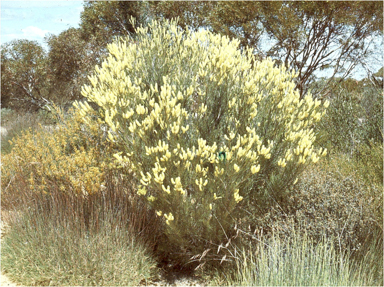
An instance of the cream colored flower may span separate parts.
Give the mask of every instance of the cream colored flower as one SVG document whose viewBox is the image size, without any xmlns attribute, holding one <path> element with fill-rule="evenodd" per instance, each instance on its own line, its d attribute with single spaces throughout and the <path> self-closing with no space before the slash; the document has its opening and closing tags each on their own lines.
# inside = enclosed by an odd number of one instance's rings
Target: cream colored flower
<svg viewBox="0 0 384 287">
<path fill-rule="evenodd" d="M 252 175 L 253 174 L 258 173 L 260 170 L 260 165 L 255 166 L 254 164 L 251 168 Z"/>
</svg>

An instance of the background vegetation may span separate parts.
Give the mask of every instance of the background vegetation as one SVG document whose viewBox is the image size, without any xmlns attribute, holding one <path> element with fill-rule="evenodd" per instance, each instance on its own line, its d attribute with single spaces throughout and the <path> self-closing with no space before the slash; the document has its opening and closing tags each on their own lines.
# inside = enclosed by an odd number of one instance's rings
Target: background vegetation
<svg viewBox="0 0 384 287">
<path fill-rule="evenodd" d="M 330 2 L 288 1 L 233 2 L 181 1 L 172 2 L 120 1 L 84 2 L 84 10 L 81 15 L 80 29 L 71 28 L 57 35 L 47 36 L 48 52 L 44 50 L 38 43 L 25 40 L 19 40 L 3 44 L 1 57 L 2 67 L 1 85 L 2 93 L 1 103 L 3 108 L 11 107 L 12 102 L 17 102 L 16 108 L 42 109 L 48 102 L 63 104 L 81 97 L 79 88 L 83 85 L 96 64 L 100 64 L 107 53 L 106 46 L 119 36 L 134 35 L 134 28 L 147 23 L 154 19 L 170 19 L 178 17 L 180 26 L 197 30 L 203 28 L 239 40 L 242 47 L 251 46 L 259 58 L 271 57 L 279 64 L 289 66 L 297 72 L 296 86 L 303 97 L 310 87 L 314 96 L 326 96 L 331 90 L 331 82 L 339 83 L 348 77 L 356 68 L 365 69 L 371 80 L 378 84 L 383 75 L 372 69 L 369 60 L 381 61 L 379 56 L 375 54 L 382 50 L 376 45 L 382 45 L 383 3 L 376 1 Z M 329 77 L 323 81 L 318 81 L 319 71 L 325 71 Z M 129 22 L 131 16 L 137 18 L 134 26 Z"/>
<path fill-rule="evenodd" d="M 201 267 L 194 271 L 207 283 L 215 285 L 288 285 L 320 283 L 324 285 L 383 285 L 383 70 L 373 71 L 368 60 L 374 58 L 375 45 L 383 34 L 383 2 L 161 2 L 114 2 L 85 2 L 79 29 L 68 29 L 60 34 L 47 36 L 48 52 L 35 42 L 20 39 L 1 46 L 1 128 L 1 193 L 2 221 L 9 225 L 2 243 L 2 271 L 18 282 L 27 285 L 129 285 L 150 284 L 163 278 L 164 270 L 191 274 L 196 266 Z M 105 122 L 105 109 L 99 104 L 90 102 L 88 107 L 81 93 L 81 87 L 91 84 L 87 77 L 98 73 L 94 68 L 108 57 L 107 45 L 121 37 L 130 36 L 129 45 L 143 40 L 136 34 L 140 25 L 146 26 L 154 19 L 170 19 L 179 16 L 178 25 L 193 31 L 203 28 L 239 41 L 240 50 L 245 51 L 248 45 L 254 50 L 254 63 L 271 56 L 275 61 L 275 69 L 288 66 L 298 74 L 294 83 L 302 99 L 311 90 L 313 99 L 331 102 L 322 120 L 312 126 L 316 135 L 315 148 L 325 147 L 328 151 L 326 158 L 301 170 L 296 184 L 284 190 L 277 187 L 285 185 L 280 178 L 269 178 L 266 182 L 275 184 L 276 193 L 267 200 L 268 204 L 252 204 L 252 212 L 242 200 L 240 206 L 247 215 L 233 220 L 230 215 L 228 229 L 218 228 L 215 232 L 221 235 L 205 242 L 187 239 L 199 248 L 183 250 L 185 239 L 170 241 L 169 218 L 158 216 L 159 207 L 155 208 L 136 192 L 140 189 L 140 169 L 117 166 L 113 155 L 123 150 L 130 152 L 125 142 L 108 140 L 111 125 Z M 352 71 L 358 66 L 366 69 L 367 75 L 362 81 L 350 78 Z M 87 112 L 70 108 L 74 100 L 79 100 Z M 258 116 L 274 116 L 261 106 Z M 195 97 L 189 102 L 192 110 L 199 99 Z M 320 78 L 322 70 L 328 72 L 329 77 Z M 262 45 L 268 37 L 271 45 Z M 158 69 L 160 80 L 165 72 Z M 136 17 L 136 22 L 130 22 L 131 16 Z"/>
</svg>

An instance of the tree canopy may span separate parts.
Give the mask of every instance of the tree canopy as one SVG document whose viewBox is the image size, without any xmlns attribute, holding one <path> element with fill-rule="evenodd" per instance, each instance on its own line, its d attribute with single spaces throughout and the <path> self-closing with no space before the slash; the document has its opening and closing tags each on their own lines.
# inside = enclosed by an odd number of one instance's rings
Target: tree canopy
<svg viewBox="0 0 384 287">
<path fill-rule="evenodd" d="M 35 109 L 43 106 L 46 101 L 46 81 L 48 74 L 46 68 L 46 64 L 47 58 L 44 50 L 36 41 L 22 40 L 14 40 L 1 46 L 1 103 L 2 107 L 12 107 L 16 101 L 18 106 L 28 106 Z"/>
<path fill-rule="evenodd" d="M 103 49 L 98 45 L 94 39 L 92 39 L 85 41 L 82 36 L 83 35 L 80 29 L 70 28 L 57 35 L 49 35 L 46 39 L 49 47 L 48 58 L 49 62 L 48 63 L 52 79 L 51 87 L 56 95 L 65 101 L 79 99 L 81 96 L 81 87 L 87 80 L 90 71 L 92 71 L 95 65 L 100 63 L 103 58 Z"/>
<path fill-rule="evenodd" d="M 111 42 L 116 37 L 130 34 L 131 35 L 135 33 L 135 28 L 140 24 L 146 23 L 148 10 L 148 6 L 146 2 L 142 1 L 86 1 L 84 4 L 84 9 L 81 15 L 81 21 L 80 26 L 83 39 L 87 41 L 94 39 L 100 46 L 104 46 L 104 50 L 106 48 L 106 44 Z M 132 25 L 131 21 L 131 17 L 136 18 L 136 26 Z"/>
<path fill-rule="evenodd" d="M 46 39 L 48 46 L 47 52 L 36 42 L 18 40 L 2 45 L 1 68 L 2 107 L 7 107 L 13 100 L 20 99 L 19 103 L 28 102 L 37 107 L 45 104 L 49 98 L 59 103 L 80 98 L 80 87 L 84 84 L 96 64 L 100 64 L 107 53 L 107 45 L 120 36 L 134 36 L 136 28 L 141 25 L 145 26 L 153 19 L 170 19 L 177 18 L 179 27 L 196 30 L 204 28 L 240 41 L 242 47 L 251 46 L 258 59 L 272 58 L 277 65 L 284 65 L 297 72 L 296 85 L 302 96 L 311 88 L 313 96 L 322 96 L 335 85 L 351 76 L 352 72 L 361 66 L 366 70 L 371 82 L 379 87 L 383 77 L 375 73 L 379 69 L 370 62 L 373 54 L 379 55 L 375 58 L 382 61 L 382 52 L 383 20 L 383 2 L 374 1 L 243 1 L 85 1 L 79 29 L 71 28 L 57 35 L 49 35 Z M 317 80 L 325 75 L 326 80 Z"/>
<path fill-rule="evenodd" d="M 341 2 L 325 1 L 259 1 L 213 2 L 195 1 L 191 3 L 162 1 L 153 3 L 155 15 L 167 18 L 172 17 L 179 17 L 181 26 L 187 26 L 195 28 L 206 27 L 211 30 L 240 40 L 243 45 L 252 46 L 261 57 L 269 56 L 276 60 L 278 64 L 285 64 L 298 72 L 297 87 L 303 95 L 307 90 L 309 85 L 315 78 L 315 71 L 328 70 L 331 79 L 338 75 L 345 79 L 359 63 L 366 61 L 371 52 L 371 45 L 377 35 L 383 35 L 383 3 L 372 1 L 345 1 Z M 265 45 L 267 39 L 270 45 Z"/>
</svg>

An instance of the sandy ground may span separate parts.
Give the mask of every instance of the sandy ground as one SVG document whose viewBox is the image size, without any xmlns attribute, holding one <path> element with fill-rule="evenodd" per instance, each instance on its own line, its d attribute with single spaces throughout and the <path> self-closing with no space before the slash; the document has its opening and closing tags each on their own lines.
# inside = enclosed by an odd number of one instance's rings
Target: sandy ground
<svg viewBox="0 0 384 287">
<path fill-rule="evenodd" d="M 7 277 L 3 274 L 1 272 L 0 279 L 0 286 L 20 286 L 18 285 L 17 285 L 9 280 L 8 277 Z"/>
</svg>

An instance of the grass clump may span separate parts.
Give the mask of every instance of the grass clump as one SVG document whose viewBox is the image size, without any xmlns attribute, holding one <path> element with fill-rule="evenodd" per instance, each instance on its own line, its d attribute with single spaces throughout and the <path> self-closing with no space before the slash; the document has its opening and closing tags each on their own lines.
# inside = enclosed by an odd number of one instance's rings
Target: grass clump
<svg viewBox="0 0 384 287">
<path fill-rule="evenodd" d="M 59 189 L 52 188 L 50 194 L 36 193 L 24 188 L 23 201 L 18 203 L 15 208 L 7 208 L 15 214 L 9 221 L 11 227 L 3 239 L 1 256 L 2 264 L 2 271 L 15 281 L 24 285 L 74 285 L 93 286 L 97 285 L 106 286 L 137 285 L 147 281 L 157 274 L 156 262 L 152 253 L 155 248 L 156 241 L 161 235 L 161 226 L 157 217 L 136 194 L 126 178 L 119 178 L 119 174 L 115 172 L 109 172 L 107 177 L 105 190 L 91 195 L 83 196 L 64 192 Z"/>
<path fill-rule="evenodd" d="M 145 246 L 132 234 L 127 230 L 114 228 L 103 221 L 97 232 L 91 231 L 85 232 L 62 225 L 56 223 L 54 218 L 43 218 L 40 212 L 27 212 L 24 216 L 14 223 L 3 240 L 1 253 L 2 271 L 14 281 L 29 286 L 47 285 L 62 286 L 70 285 L 91 286 L 136 286 L 150 279 L 156 270 L 156 263 Z"/>
<path fill-rule="evenodd" d="M 384 257 L 383 238 L 383 233 L 379 231 L 374 233 L 365 243 L 359 251 L 352 255 L 354 260 L 355 268 L 361 268 L 363 273 L 369 275 L 369 279 L 367 285 L 384 286 L 384 276 L 383 261 Z"/>
<path fill-rule="evenodd" d="M 306 235 L 300 232 L 289 237 L 282 238 L 275 235 L 267 239 L 257 236 L 253 236 L 253 242 L 247 247 L 233 250 L 232 254 L 237 267 L 236 271 L 225 276 L 225 280 L 213 283 L 220 283 L 225 285 L 248 286 L 353 286 L 374 285 L 378 283 L 374 278 L 374 274 L 365 269 L 363 265 L 357 266 L 351 259 L 348 251 L 340 251 L 338 247 L 333 244 L 334 240 L 330 240 L 324 236 L 321 241 L 315 242 Z"/>
</svg>

